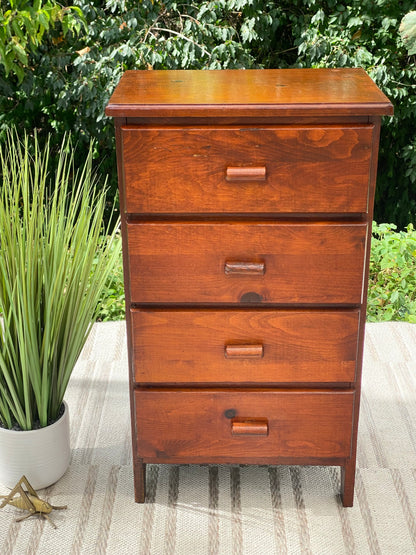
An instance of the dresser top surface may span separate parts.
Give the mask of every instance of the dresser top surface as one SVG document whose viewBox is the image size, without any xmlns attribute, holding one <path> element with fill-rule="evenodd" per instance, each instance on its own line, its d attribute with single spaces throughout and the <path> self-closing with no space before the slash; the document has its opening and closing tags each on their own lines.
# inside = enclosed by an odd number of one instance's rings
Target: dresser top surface
<svg viewBox="0 0 416 555">
<path fill-rule="evenodd" d="M 317 116 L 392 115 L 393 108 L 389 100 L 378 88 L 365 71 L 359 68 L 323 69 L 237 70 L 134 70 L 125 72 L 110 100 L 106 110 L 107 115 L 117 117 L 220 117 L 273 115 L 278 116 Z"/>
</svg>

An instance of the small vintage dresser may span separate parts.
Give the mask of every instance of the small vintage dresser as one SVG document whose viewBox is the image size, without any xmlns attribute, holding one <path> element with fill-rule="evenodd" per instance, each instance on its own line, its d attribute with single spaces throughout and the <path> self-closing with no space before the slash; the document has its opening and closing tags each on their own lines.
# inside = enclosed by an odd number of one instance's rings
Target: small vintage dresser
<svg viewBox="0 0 416 555">
<path fill-rule="evenodd" d="M 281 70 L 165 71 L 126 71 L 105 110 L 115 121 L 122 226 L 130 376 L 135 492 L 136 502 L 145 501 L 145 463 L 200 463 L 334 465 L 341 467 L 341 493 L 344 507 L 353 504 L 368 266 L 381 116 L 392 114 L 392 105 L 362 69 L 289 69 Z"/>
</svg>

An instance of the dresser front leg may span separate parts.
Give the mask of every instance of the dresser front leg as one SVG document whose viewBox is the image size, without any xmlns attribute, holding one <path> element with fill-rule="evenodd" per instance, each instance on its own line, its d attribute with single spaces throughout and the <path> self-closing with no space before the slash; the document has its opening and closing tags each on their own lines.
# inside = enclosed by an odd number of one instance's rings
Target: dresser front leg
<svg viewBox="0 0 416 555">
<path fill-rule="evenodd" d="M 135 501 L 138 503 L 144 503 L 145 499 L 146 489 L 146 464 L 140 459 L 135 459 L 134 464 L 134 479 Z"/>
<path fill-rule="evenodd" d="M 355 459 L 348 459 L 345 465 L 341 467 L 341 493 L 342 503 L 344 507 L 353 507 L 354 497 L 355 473 L 356 469 Z"/>
</svg>

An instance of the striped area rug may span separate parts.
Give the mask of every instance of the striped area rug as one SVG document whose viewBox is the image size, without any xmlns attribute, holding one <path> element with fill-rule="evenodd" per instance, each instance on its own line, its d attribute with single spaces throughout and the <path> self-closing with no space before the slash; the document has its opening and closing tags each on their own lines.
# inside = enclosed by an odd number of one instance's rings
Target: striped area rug
<svg viewBox="0 0 416 555">
<path fill-rule="evenodd" d="M 362 406 L 360 422 L 355 503 L 353 508 L 343 509 L 339 499 L 339 469 L 330 467 L 148 465 L 147 502 L 142 505 L 134 504 L 131 458 L 127 363 L 124 323 L 96 324 L 76 368 L 66 397 L 71 410 L 72 458 L 70 469 L 58 483 L 42 492 L 54 505 L 68 504 L 68 510 L 52 513 L 57 530 L 47 522 L 34 518 L 16 524 L 17 510 L 9 507 L 0 511 L 0 554 L 34 555 L 81 554 L 235 555 L 302 554 L 374 554 L 399 555 L 416 553 L 416 326 L 403 323 L 367 325 Z"/>
</svg>

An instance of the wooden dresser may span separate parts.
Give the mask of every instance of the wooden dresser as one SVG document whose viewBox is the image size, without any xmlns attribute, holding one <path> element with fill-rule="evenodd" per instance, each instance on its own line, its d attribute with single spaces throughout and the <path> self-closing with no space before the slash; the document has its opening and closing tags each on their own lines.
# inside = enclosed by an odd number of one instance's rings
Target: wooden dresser
<svg viewBox="0 0 416 555">
<path fill-rule="evenodd" d="M 127 71 L 109 102 L 106 113 L 115 118 L 123 242 L 131 396 L 135 493 L 137 502 L 145 501 L 145 463 L 227 463 L 340 465 L 343 506 L 353 505 L 368 264 L 381 115 L 393 114 L 391 104 L 362 69 L 288 69 L 282 70 L 164 71 Z"/>
</svg>

